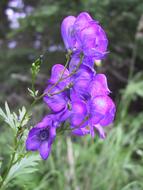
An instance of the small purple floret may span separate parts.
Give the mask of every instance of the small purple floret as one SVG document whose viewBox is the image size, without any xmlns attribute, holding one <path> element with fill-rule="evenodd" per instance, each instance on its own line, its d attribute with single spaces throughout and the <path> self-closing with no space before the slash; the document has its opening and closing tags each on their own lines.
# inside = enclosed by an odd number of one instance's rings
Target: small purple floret
<svg viewBox="0 0 143 190">
<path fill-rule="evenodd" d="M 44 160 L 47 159 L 51 151 L 51 146 L 56 136 L 56 121 L 54 125 L 53 115 L 49 115 L 45 117 L 44 118 L 44 119 L 33 128 L 30 131 L 28 135 L 28 137 L 26 141 L 26 149 L 29 151 L 39 151 L 39 152 L 41 156 Z"/>
</svg>

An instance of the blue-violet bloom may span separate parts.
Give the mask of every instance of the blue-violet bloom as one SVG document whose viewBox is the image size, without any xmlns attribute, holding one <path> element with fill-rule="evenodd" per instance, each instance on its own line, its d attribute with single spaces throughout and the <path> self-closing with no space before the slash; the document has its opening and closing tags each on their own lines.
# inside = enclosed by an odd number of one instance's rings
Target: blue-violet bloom
<svg viewBox="0 0 143 190">
<path fill-rule="evenodd" d="M 60 126 L 59 125 L 57 121 L 55 121 L 53 115 L 49 115 L 45 117 L 44 117 L 42 121 L 40 122 L 33 128 L 29 131 L 28 137 L 26 141 L 26 147 L 27 151 L 39 151 L 40 154 L 43 160 L 47 159 L 51 151 L 51 146 L 56 136 L 56 128 Z"/>
<path fill-rule="evenodd" d="M 63 21 L 61 25 L 61 32 L 66 48 L 71 50 L 75 52 L 75 51 L 82 52 L 84 53 L 85 57 L 89 57 L 94 60 L 100 60 L 104 58 L 107 53 L 108 40 L 105 32 L 98 22 L 92 19 L 90 15 L 86 12 L 81 12 L 77 17 L 71 16 L 66 17 Z"/>
</svg>

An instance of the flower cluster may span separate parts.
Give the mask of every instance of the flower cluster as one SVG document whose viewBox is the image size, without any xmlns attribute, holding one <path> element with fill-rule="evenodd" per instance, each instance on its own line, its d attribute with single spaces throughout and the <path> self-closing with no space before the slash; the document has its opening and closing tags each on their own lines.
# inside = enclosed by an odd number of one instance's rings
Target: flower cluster
<svg viewBox="0 0 143 190">
<path fill-rule="evenodd" d="M 110 92 L 107 84 L 107 80 L 105 74 L 97 74 L 94 68 L 94 64 L 95 60 L 100 60 L 104 58 L 107 53 L 108 40 L 104 31 L 97 21 L 93 20 L 88 13 L 84 12 L 75 17 L 73 16 L 69 16 L 64 19 L 61 26 L 61 31 L 64 43 L 70 57 L 68 68 L 67 68 L 60 64 L 57 64 L 52 67 L 51 75 L 44 93 L 44 101 L 50 110 L 50 115 L 45 116 L 43 120 L 30 130 L 26 143 L 27 150 L 35 151 L 39 151 L 42 158 L 47 159 L 51 150 L 51 146 L 56 136 L 56 128 L 62 128 L 62 123 L 69 123 L 71 134 L 79 136 L 90 134 L 93 138 L 97 132 L 103 140 L 105 137 L 104 127 L 112 123 L 115 115 L 115 105 L 109 96 Z"/>
</svg>

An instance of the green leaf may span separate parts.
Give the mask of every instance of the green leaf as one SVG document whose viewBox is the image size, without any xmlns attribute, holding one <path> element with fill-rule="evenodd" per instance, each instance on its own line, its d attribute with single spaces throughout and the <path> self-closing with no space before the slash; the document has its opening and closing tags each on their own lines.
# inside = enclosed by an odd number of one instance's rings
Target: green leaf
<svg viewBox="0 0 143 190">
<path fill-rule="evenodd" d="M 0 115 L 5 122 L 12 128 L 15 129 L 16 127 L 15 122 L 13 116 L 13 114 L 11 113 L 8 105 L 6 101 L 5 105 L 5 109 L 6 113 L 4 113 L 4 112 L 0 107 Z"/>
<path fill-rule="evenodd" d="M 14 165 L 12 167 L 10 170 L 8 175 L 5 181 L 5 185 L 9 183 L 9 182 L 15 178 L 19 177 L 18 178 L 22 177 L 22 175 L 24 175 L 35 172 L 38 168 L 37 169 L 38 163 L 38 161 L 42 159 L 40 157 L 39 155 L 31 154 L 28 157 L 28 155 L 23 158 L 18 162 Z"/>
<path fill-rule="evenodd" d="M 132 97 L 137 96 L 143 97 L 143 75 L 142 73 L 138 73 L 128 84 L 126 90 L 125 88 L 125 92 L 124 96 L 128 98 L 128 97 Z"/>
<path fill-rule="evenodd" d="M 25 116 L 26 112 L 26 108 L 23 106 L 21 110 L 20 108 L 18 114 L 14 113 L 16 112 L 11 113 L 10 109 L 6 101 L 5 106 L 5 113 L 2 109 L 1 107 L 0 110 L 0 115 L 2 118 L 8 125 L 9 126 L 13 129 L 16 130 L 14 129 L 18 129 L 18 128 L 21 123 L 21 126 L 23 126 L 27 124 L 29 120 L 29 116 Z M 24 115 L 25 117 L 23 120 Z M 22 124 L 21 122 L 22 120 Z"/>
</svg>

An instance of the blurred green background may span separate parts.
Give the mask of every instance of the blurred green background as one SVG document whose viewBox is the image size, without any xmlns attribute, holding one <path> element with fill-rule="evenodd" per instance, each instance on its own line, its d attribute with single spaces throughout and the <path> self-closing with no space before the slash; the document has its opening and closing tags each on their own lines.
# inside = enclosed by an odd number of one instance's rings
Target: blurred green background
<svg viewBox="0 0 143 190">
<path fill-rule="evenodd" d="M 105 30 L 109 39 L 109 55 L 97 69 L 98 72 L 107 74 L 108 79 L 108 83 L 112 92 L 111 96 L 117 104 L 117 112 L 116 119 L 112 126 L 107 129 L 107 137 L 105 141 L 100 140 L 97 136 L 93 141 L 89 136 L 82 138 L 66 136 L 58 136 L 53 147 L 52 153 L 47 161 L 40 161 L 38 165 L 38 170 L 32 174 L 19 176 L 12 181 L 8 189 L 25 190 L 143 190 L 143 106 L 143 0 L 74 0 L 70 1 L 66 0 L 0 0 L 0 105 L 3 107 L 6 100 L 14 111 L 23 105 L 27 106 L 31 100 L 28 94 L 27 88 L 31 85 L 30 71 L 31 63 L 42 54 L 45 55 L 36 84 L 38 89 L 42 92 L 49 76 L 52 65 L 59 63 L 65 64 L 65 51 L 60 32 L 60 25 L 64 17 L 70 15 L 76 15 L 83 11 L 89 12 L 93 18 L 99 21 Z M 2 121 L 0 123 L 0 161 L 7 163 L 10 150 L 9 146 L 12 141 L 12 133 Z M 43 115 L 47 113 L 45 106 L 42 101 L 33 108 L 33 124 L 39 121 Z"/>
</svg>

